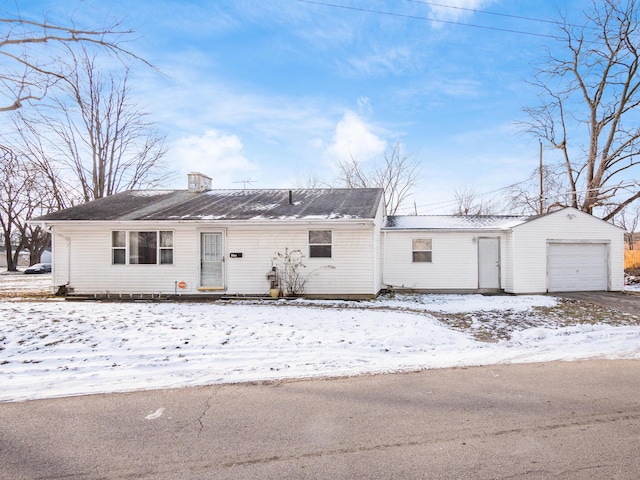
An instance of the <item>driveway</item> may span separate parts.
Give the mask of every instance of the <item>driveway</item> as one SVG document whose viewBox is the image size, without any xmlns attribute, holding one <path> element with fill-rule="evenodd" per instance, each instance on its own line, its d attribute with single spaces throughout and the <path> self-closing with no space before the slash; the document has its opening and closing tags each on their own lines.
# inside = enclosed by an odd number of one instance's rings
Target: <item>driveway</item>
<svg viewBox="0 0 640 480">
<path fill-rule="evenodd" d="M 611 308 L 640 317 L 640 295 L 636 294 L 620 292 L 569 292 L 554 294 L 555 296 L 583 301 Z"/>
</svg>

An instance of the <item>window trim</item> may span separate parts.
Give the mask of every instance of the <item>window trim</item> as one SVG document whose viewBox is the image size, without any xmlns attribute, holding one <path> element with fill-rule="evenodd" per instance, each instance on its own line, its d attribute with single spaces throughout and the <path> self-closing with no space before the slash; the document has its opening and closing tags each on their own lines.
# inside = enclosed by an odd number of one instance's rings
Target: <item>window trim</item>
<svg viewBox="0 0 640 480">
<path fill-rule="evenodd" d="M 307 241 L 308 239 L 309 253 L 309 258 L 333 258 L 333 231 L 330 229 L 315 229 L 313 230 L 308 230 Z M 328 233 L 329 237 L 329 242 L 312 241 L 312 234 L 316 233 L 319 232 Z M 318 254 L 322 252 L 322 251 L 327 252 L 327 246 L 328 248 L 328 255 L 324 254 Z"/>
<path fill-rule="evenodd" d="M 111 265 L 174 265 L 174 230 L 111 230 Z M 132 234 L 138 234 L 141 233 L 155 233 L 155 263 L 140 263 L 131 261 L 132 257 L 131 244 Z M 124 262 L 116 262 L 116 252 L 124 252 Z M 124 245 L 121 245 L 122 242 L 117 240 L 123 240 L 119 233 L 124 233 Z M 170 257 L 170 262 L 164 262 L 162 258 L 167 258 L 167 254 Z M 161 235 L 167 233 L 171 235 L 165 236 Z M 172 254 L 168 254 L 169 250 Z"/>
<path fill-rule="evenodd" d="M 412 263 L 433 263 L 433 238 L 412 238 Z M 428 249 L 425 244 L 425 248 L 420 248 L 416 244 L 416 242 L 423 242 L 428 243 Z M 417 259 L 424 255 L 426 259 L 423 260 Z"/>
<path fill-rule="evenodd" d="M 111 231 L 111 265 L 125 265 L 127 262 L 127 238 L 128 236 L 126 231 L 118 230 Z M 123 255 L 122 262 L 116 262 L 116 252 L 122 252 Z M 114 245 L 119 242 L 116 241 L 122 239 L 122 245 Z M 116 238 L 116 236 L 120 237 L 121 232 L 123 234 L 123 238 Z"/>
</svg>

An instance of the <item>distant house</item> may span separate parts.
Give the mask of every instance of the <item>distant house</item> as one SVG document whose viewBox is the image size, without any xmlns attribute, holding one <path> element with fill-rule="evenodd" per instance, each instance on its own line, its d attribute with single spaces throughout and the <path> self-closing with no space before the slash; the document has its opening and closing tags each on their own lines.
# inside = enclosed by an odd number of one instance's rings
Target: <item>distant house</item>
<svg viewBox="0 0 640 480">
<path fill-rule="evenodd" d="M 220 190 L 210 190 L 210 178 L 200 174 L 190 174 L 188 190 L 128 191 L 40 217 L 31 223 L 41 223 L 52 231 L 54 288 L 64 287 L 68 293 L 84 295 L 264 295 L 269 291 L 274 256 L 296 249 L 304 254 L 305 296 L 323 298 L 372 298 L 385 289 L 452 292 L 478 292 L 539 293 L 568 290 L 622 290 L 623 275 L 623 230 L 573 208 L 538 217 L 385 216 L 382 189 Z"/>
<path fill-rule="evenodd" d="M 29 261 L 30 257 L 29 252 L 25 250 L 20 252 L 18 258 L 18 267 L 26 267 L 30 265 Z M 0 268 L 7 268 L 6 249 L 0 247 Z"/>
<path fill-rule="evenodd" d="M 42 253 L 40 257 L 40 262 L 43 263 L 51 263 L 52 261 L 52 254 L 50 249 L 45 249 Z"/>
</svg>

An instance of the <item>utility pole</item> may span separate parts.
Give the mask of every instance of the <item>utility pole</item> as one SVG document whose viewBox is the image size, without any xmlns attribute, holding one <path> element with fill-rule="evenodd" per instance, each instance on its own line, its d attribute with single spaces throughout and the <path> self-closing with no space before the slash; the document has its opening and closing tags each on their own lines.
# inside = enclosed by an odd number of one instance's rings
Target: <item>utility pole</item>
<svg viewBox="0 0 640 480">
<path fill-rule="evenodd" d="M 539 139 L 539 185 L 540 189 L 539 204 L 539 214 L 542 215 L 544 207 L 543 202 L 543 162 L 542 143 Z"/>
</svg>

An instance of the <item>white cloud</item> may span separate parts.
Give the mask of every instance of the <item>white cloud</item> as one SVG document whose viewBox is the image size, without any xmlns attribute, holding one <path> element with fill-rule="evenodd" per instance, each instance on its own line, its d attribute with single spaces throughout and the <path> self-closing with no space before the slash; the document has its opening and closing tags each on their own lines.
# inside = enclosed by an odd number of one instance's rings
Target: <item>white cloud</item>
<svg viewBox="0 0 640 480">
<path fill-rule="evenodd" d="M 347 111 L 337 125 L 335 131 L 333 143 L 325 149 L 325 156 L 329 161 L 334 163 L 343 160 L 347 160 L 352 157 L 359 161 L 366 161 L 376 157 L 383 153 L 386 147 L 386 141 L 382 139 L 373 131 L 373 127 L 367 123 L 355 113 L 351 111 Z"/>
<path fill-rule="evenodd" d="M 417 60 L 412 49 L 406 46 L 394 47 L 390 48 L 386 45 L 384 48 L 380 47 L 373 49 L 373 51 L 365 55 L 359 56 L 352 56 L 349 60 L 349 65 L 360 75 L 364 75 L 368 76 L 389 73 L 400 75 L 407 71 L 415 70 Z"/>
<path fill-rule="evenodd" d="M 213 188 L 241 188 L 233 182 L 248 179 L 248 175 L 256 168 L 244 157 L 242 141 L 235 135 L 229 135 L 213 129 L 209 129 L 203 135 L 196 135 L 180 138 L 173 145 L 170 151 L 170 162 L 181 166 L 181 173 L 185 175 L 191 171 L 199 171 L 213 178 Z"/>
<path fill-rule="evenodd" d="M 430 5 L 431 16 L 436 19 L 446 21 L 456 21 L 470 16 L 474 13 L 473 10 L 480 10 L 494 2 L 492 0 L 440 0 L 439 5 Z"/>
<path fill-rule="evenodd" d="M 373 110 L 370 99 L 366 96 L 362 96 L 357 99 L 358 108 L 361 113 L 370 114 L 374 111 Z"/>
</svg>

